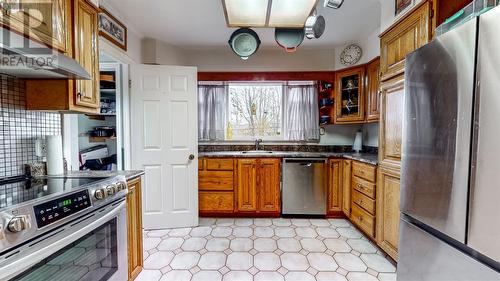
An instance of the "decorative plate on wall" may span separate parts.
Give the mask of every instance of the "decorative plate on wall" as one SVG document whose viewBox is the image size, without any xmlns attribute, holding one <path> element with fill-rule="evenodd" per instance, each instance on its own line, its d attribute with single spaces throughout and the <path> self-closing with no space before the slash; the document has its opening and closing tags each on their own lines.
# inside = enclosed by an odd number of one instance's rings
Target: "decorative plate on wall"
<svg viewBox="0 0 500 281">
<path fill-rule="evenodd" d="M 362 50 L 360 46 L 355 44 L 351 44 L 344 49 L 340 55 L 340 61 L 343 65 L 348 66 L 349 66 L 353 65 L 359 61 L 362 55 Z"/>
</svg>

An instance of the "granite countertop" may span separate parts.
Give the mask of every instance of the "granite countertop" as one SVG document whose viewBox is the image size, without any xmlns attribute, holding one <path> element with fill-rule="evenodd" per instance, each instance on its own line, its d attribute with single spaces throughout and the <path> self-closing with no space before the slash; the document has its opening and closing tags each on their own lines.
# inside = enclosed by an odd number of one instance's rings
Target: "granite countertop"
<svg viewBox="0 0 500 281">
<path fill-rule="evenodd" d="M 245 154 L 240 151 L 222 151 L 220 152 L 200 152 L 198 157 L 211 157 L 215 158 L 220 157 L 238 157 L 242 158 L 263 157 L 291 158 L 345 158 L 354 160 L 374 165 L 378 165 L 378 154 L 363 153 L 357 154 L 353 153 L 329 152 L 298 152 L 278 151 L 274 151 L 271 153 L 261 152 L 263 153 L 249 153 Z"/>
<path fill-rule="evenodd" d="M 61 176 L 72 178 L 82 178 L 105 177 L 111 177 L 120 175 L 124 175 L 127 181 L 128 180 L 135 178 L 144 174 L 144 171 L 136 170 L 114 171 L 91 171 L 85 170 L 83 171 L 67 171 L 63 174 L 61 175 L 49 176 L 50 177 L 63 177 Z"/>
</svg>

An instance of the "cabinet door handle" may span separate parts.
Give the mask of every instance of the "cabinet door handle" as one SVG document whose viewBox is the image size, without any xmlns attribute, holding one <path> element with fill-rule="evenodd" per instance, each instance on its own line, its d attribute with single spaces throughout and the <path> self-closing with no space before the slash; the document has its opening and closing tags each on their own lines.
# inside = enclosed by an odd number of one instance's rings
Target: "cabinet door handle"
<svg viewBox="0 0 500 281">
<path fill-rule="evenodd" d="M 188 158 L 190 160 L 194 160 L 195 156 L 192 154 L 190 154 Z"/>
</svg>

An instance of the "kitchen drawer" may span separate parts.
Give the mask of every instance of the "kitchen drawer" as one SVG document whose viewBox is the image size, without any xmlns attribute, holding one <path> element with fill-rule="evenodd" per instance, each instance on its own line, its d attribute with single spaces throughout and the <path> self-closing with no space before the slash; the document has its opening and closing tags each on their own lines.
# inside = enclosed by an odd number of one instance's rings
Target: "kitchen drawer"
<svg viewBox="0 0 500 281">
<path fill-rule="evenodd" d="M 372 215 L 375 215 L 375 201 L 362 193 L 361 193 L 356 190 L 352 190 L 352 195 L 351 193 L 352 198 L 352 202 L 358 205 Z"/>
<path fill-rule="evenodd" d="M 355 161 L 354 160 L 352 167 L 352 171 L 353 175 L 359 177 L 373 183 L 377 182 L 376 181 L 376 166 L 371 165 Z"/>
<path fill-rule="evenodd" d="M 351 220 L 363 231 L 368 235 L 373 238 L 374 238 L 375 232 L 375 218 L 363 209 L 356 204 L 352 204 L 351 209 Z"/>
<path fill-rule="evenodd" d="M 209 212 L 233 212 L 234 208 L 234 196 L 233 192 L 199 192 L 199 211 L 204 212 L 202 211 Z"/>
<path fill-rule="evenodd" d="M 218 159 L 213 158 L 209 159 L 206 159 L 206 168 L 207 170 L 218 171 L 230 171 L 234 170 L 233 161 L 233 159 Z"/>
<path fill-rule="evenodd" d="M 233 190 L 234 182 L 234 175 L 232 171 L 199 171 L 199 190 L 222 190 L 220 191 L 227 190 Z"/>
<path fill-rule="evenodd" d="M 204 168 L 204 159 L 200 158 L 199 160 L 198 158 L 198 170 L 203 170 Z"/>
<path fill-rule="evenodd" d="M 372 199 L 375 199 L 375 184 L 364 180 L 356 176 L 353 176 L 352 181 L 352 188 L 362 193 Z"/>
</svg>

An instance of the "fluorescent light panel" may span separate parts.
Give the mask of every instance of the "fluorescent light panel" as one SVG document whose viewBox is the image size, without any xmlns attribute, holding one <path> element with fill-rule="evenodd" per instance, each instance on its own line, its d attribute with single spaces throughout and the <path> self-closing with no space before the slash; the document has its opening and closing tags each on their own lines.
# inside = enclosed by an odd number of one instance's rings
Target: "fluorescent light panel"
<svg viewBox="0 0 500 281">
<path fill-rule="evenodd" d="M 313 10 L 317 4 L 317 0 L 273 0 L 269 19 L 268 27 L 277 27 L 302 28 L 304 25 L 306 20 Z"/>
<path fill-rule="evenodd" d="M 266 25 L 267 13 L 269 0 L 223 0 L 225 7 L 227 19 L 227 23 L 229 27 L 265 27 Z"/>
</svg>

